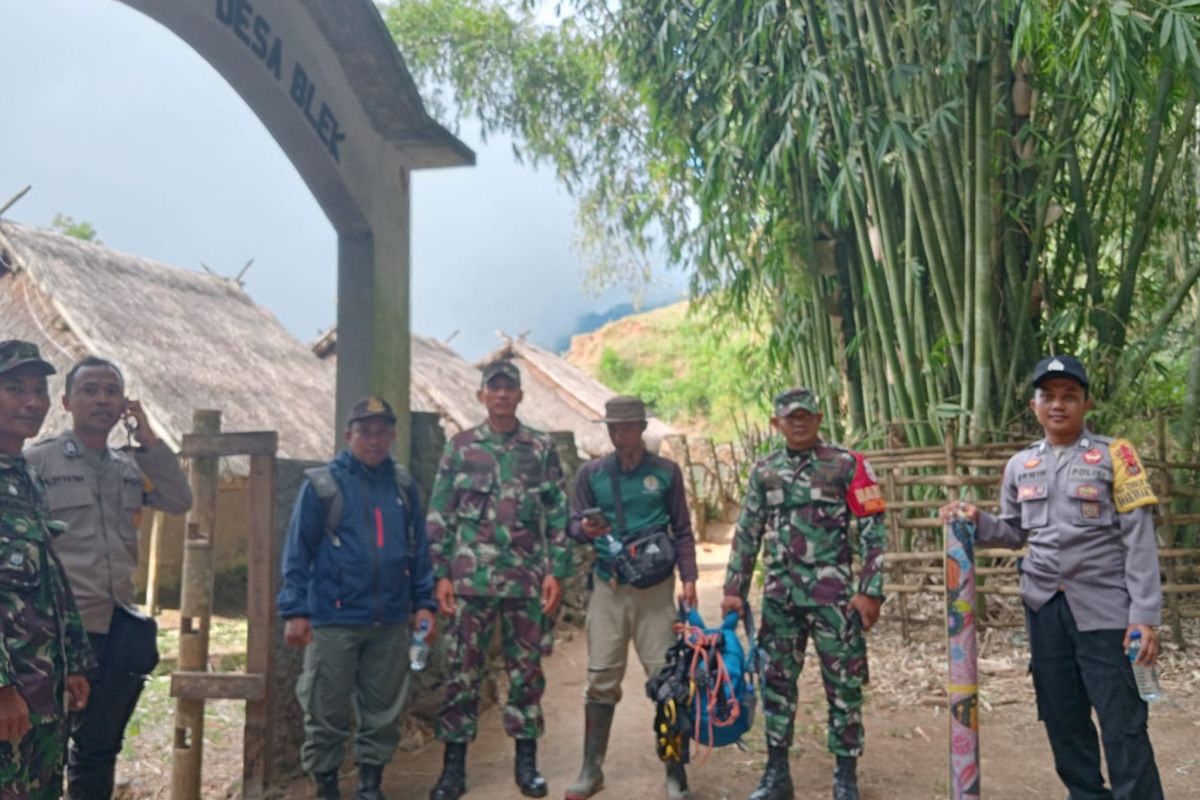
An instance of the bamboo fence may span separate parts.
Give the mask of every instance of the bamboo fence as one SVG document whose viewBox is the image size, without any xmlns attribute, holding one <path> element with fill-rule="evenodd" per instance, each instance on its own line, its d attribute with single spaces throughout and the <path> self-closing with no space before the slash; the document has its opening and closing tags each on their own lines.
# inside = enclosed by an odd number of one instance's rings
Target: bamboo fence
<svg viewBox="0 0 1200 800">
<path fill-rule="evenodd" d="M 916 617 L 910 612 L 910 597 L 923 594 L 944 595 L 944 530 L 936 511 L 946 500 L 965 499 L 990 512 L 998 509 L 998 492 L 1003 469 L 1011 455 L 1028 445 L 1028 440 L 971 445 L 957 444 L 953 425 L 947 425 L 943 446 L 887 449 L 866 452 L 887 499 L 888 552 L 885 557 L 887 573 L 885 591 L 891 601 L 884 607 L 898 616 L 905 640 Z M 1169 458 L 1164 417 L 1159 416 L 1154 441 L 1137 445 L 1159 499 L 1156 516 L 1164 598 L 1164 622 L 1170 626 L 1173 640 L 1183 646 L 1182 619 L 1200 616 L 1200 547 L 1182 545 L 1200 540 L 1200 464 Z M 669 437 L 664 454 L 676 460 L 685 471 L 685 482 L 695 530 L 703 532 L 713 519 L 735 520 L 752 460 L 739 445 L 680 435 Z M 988 617 L 988 597 L 1019 597 L 1017 561 L 1026 551 L 991 548 L 976 550 L 980 625 L 1007 624 Z"/>
</svg>

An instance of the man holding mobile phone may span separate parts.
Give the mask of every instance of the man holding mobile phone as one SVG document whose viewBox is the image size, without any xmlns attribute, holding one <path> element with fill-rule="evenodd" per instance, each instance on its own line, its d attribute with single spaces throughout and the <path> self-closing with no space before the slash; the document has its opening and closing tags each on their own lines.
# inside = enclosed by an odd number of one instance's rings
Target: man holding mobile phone
<svg viewBox="0 0 1200 800">
<path fill-rule="evenodd" d="M 157 662 L 154 621 L 139 614 L 134 603 L 134 579 L 138 557 L 138 530 L 144 505 L 172 514 L 183 514 L 192 506 L 192 492 L 176 455 L 155 435 L 139 402 L 126 397 L 123 372 L 112 362 L 89 356 L 73 366 L 66 376 L 63 406 L 72 416 L 72 428 L 31 446 L 24 455 L 45 483 L 52 517 L 66 524 L 68 530 L 52 542 L 75 595 L 98 665 L 86 675 L 94 688 L 88 709 L 73 718 L 67 765 L 70 800 L 106 800 L 112 796 L 116 761 L 122 747 L 124 729 L 136 705 L 147 675 Z M 138 447 L 127 450 L 110 447 L 109 435 L 123 419 Z"/>
<path fill-rule="evenodd" d="M 676 462 L 647 452 L 643 436 L 648 424 L 645 403 L 637 397 L 617 396 L 606 402 L 604 419 L 615 452 L 586 462 L 577 473 L 570 536 L 595 548 L 596 558 L 589 580 L 590 592 L 587 615 L 588 681 L 585 693 L 584 753 L 578 778 L 566 791 L 566 800 L 582 800 L 599 792 L 604 786 L 603 764 L 615 709 L 619 701 L 631 640 L 648 678 L 665 665 L 666 653 L 675 641 L 675 572 L 681 580 L 680 604 L 693 608 L 697 603 L 695 542 L 685 498 L 682 473 Z M 690 797 L 684 760 L 666 762 L 666 795 L 673 800 Z M 657 566 L 653 557 L 638 559 L 629 555 L 631 550 L 663 554 Z"/>
</svg>

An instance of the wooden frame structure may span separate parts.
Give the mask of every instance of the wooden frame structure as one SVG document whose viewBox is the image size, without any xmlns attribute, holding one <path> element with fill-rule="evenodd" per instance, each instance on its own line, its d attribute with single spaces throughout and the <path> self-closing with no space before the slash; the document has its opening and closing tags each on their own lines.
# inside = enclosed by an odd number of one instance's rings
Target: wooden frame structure
<svg viewBox="0 0 1200 800">
<path fill-rule="evenodd" d="M 280 556 L 274 529 L 278 435 L 274 432 L 220 433 L 220 411 L 196 411 L 193 432 L 182 437 L 181 456 L 188 458 L 194 505 L 187 518 L 181 602 L 181 621 L 178 669 L 171 674 L 171 696 L 177 699 L 171 794 L 172 800 L 198 800 L 201 796 L 204 707 L 208 699 L 232 699 L 246 701 L 243 761 L 243 798 L 261 798 L 272 781 L 270 760 L 265 749 L 273 722 L 268 687 L 277 624 L 274 606 L 275 572 Z M 214 551 L 218 477 L 220 458 L 250 456 L 247 615 L 247 660 L 245 672 L 212 672 L 207 670 L 214 581 Z"/>
</svg>

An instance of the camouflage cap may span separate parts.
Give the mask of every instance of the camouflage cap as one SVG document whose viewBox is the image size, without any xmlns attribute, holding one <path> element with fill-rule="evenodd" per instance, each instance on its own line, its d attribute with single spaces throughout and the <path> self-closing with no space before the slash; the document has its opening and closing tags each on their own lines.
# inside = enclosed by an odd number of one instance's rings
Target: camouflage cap
<svg viewBox="0 0 1200 800">
<path fill-rule="evenodd" d="M 361 398 L 355 402 L 347 419 L 347 427 L 355 422 L 372 418 L 380 418 L 394 424 L 398 419 L 389 403 L 381 398 L 369 395 Z"/>
<path fill-rule="evenodd" d="M 520 372 L 516 365 L 508 359 L 499 359 L 486 364 L 482 369 L 481 386 L 485 385 L 495 377 L 502 376 L 509 378 L 518 388 L 521 385 Z"/>
<path fill-rule="evenodd" d="M 0 342 L 0 374 L 6 373 L 19 367 L 30 364 L 38 366 L 43 375 L 55 374 L 57 371 L 54 366 L 42 358 L 36 345 L 30 342 L 14 339 Z"/>
<path fill-rule="evenodd" d="M 801 409 L 815 414 L 821 412 L 817 396 L 809 389 L 795 386 L 780 393 L 774 399 L 773 405 L 775 416 L 779 418 L 787 417 L 796 410 Z"/>
<path fill-rule="evenodd" d="M 644 402 L 639 398 L 631 396 L 618 396 L 611 397 L 605 404 L 605 417 L 595 422 L 610 423 L 637 422 L 644 422 L 652 415 L 647 414 Z"/>
</svg>

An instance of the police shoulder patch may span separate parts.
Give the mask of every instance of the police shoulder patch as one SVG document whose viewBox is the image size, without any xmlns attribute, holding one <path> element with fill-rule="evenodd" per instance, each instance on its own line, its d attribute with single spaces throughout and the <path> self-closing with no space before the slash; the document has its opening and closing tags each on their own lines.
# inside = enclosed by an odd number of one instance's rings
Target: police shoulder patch
<svg viewBox="0 0 1200 800">
<path fill-rule="evenodd" d="M 1115 439 L 1109 446 L 1113 469 L 1112 487 L 1114 503 L 1118 512 L 1124 513 L 1143 506 L 1157 504 L 1158 500 L 1149 482 L 1148 477 L 1132 444 L 1123 439 Z"/>
</svg>

